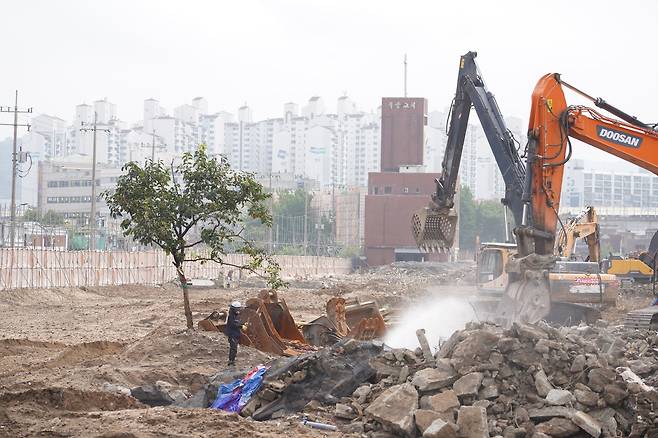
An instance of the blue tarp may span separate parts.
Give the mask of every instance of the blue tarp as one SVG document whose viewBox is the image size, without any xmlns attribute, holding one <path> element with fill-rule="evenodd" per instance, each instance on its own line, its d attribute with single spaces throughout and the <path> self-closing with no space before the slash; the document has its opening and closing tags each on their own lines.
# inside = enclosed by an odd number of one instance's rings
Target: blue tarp
<svg viewBox="0 0 658 438">
<path fill-rule="evenodd" d="M 221 385 L 218 390 L 217 397 L 210 407 L 215 409 L 219 409 L 230 412 L 235 412 L 239 413 L 244 407 L 253 395 L 260 387 L 262 383 L 264 374 L 268 367 L 260 365 L 255 367 L 243 378 L 230 383 Z"/>
</svg>

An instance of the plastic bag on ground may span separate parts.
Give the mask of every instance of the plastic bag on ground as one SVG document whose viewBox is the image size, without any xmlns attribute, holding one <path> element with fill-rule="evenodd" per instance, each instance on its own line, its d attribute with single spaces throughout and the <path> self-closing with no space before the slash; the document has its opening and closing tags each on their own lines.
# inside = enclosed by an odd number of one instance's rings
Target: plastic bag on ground
<svg viewBox="0 0 658 438">
<path fill-rule="evenodd" d="M 218 390 L 217 397 L 210 407 L 214 409 L 220 409 L 229 412 L 234 412 L 239 413 L 248 402 L 253 395 L 260 387 L 262 383 L 264 374 L 269 368 L 261 365 L 253 368 L 243 379 L 239 379 L 227 384 L 221 385 Z"/>
</svg>

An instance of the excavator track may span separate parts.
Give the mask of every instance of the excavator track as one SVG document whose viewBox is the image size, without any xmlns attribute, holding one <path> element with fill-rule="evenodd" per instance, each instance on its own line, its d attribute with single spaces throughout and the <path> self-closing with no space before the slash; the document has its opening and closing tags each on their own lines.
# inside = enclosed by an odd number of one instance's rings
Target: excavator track
<svg viewBox="0 0 658 438">
<path fill-rule="evenodd" d="M 658 330 L 658 306 L 652 306 L 646 308 L 638 309 L 630 312 L 625 315 L 624 322 L 624 326 L 630 328 L 648 330 Z"/>
</svg>

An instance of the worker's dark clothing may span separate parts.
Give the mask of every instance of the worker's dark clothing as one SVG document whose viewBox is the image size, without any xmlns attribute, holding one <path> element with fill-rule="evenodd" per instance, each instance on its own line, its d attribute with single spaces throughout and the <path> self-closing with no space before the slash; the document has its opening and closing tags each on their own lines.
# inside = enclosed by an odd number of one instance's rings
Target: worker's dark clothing
<svg viewBox="0 0 658 438">
<path fill-rule="evenodd" d="M 239 318 L 239 312 L 236 308 L 230 307 L 225 332 L 228 338 L 229 344 L 229 365 L 233 364 L 237 355 L 238 345 L 240 339 L 241 331 L 241 327 L 242 323 Z"/>
</svg>

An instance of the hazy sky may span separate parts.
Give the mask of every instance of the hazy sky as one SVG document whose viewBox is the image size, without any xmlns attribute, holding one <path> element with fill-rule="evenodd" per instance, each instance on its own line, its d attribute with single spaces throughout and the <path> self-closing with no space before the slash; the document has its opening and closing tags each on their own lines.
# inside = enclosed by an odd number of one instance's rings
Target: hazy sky
<svg viewBox="0 0 658 438">
<path fill-rule="evenodd" d="M 431 109 L 445 109 L 454 92 L 459 55 L 474 49 L 489 88 L 495 93 L 504 114 L 527 118 L 530 95 L 537 79 L 546 72 L 560 72 L 566 80 L 648 121 L 658 121 L 658 59 L 655 54 L 658 2 L 648 1 L 426 1 L 320 1 L 304 0 L 268 1 L 122 0 L 102 1 L 82 0 L 25 0 L 2 2 L 3 67 L 0 71 L 0 106 L 13 103 L 13 90 L 19 88 L 24 103 L 33 106 L 34 110 L 72 120 L 75 105 L 105 97 L 117 104 L 121 120 L 139 121 L 144 98 L 155 97 L 169 110 L 200 95 L 207 97 L 212 111 L 234 110 L 246 101 L 252 108 L 256 119 L 279 116 L 283 102 L 304 103 L 311 95 L 321 95 L 332 111 L 337 97 L 346 92 L 366 111 L 377 107 L 382 96 L 403 94 L 402 57 L 409 54 L 409 95 L 427 97 Z M 567 96 L 570 102 L 577 102 L 576 96 Z"/>
</svg>

